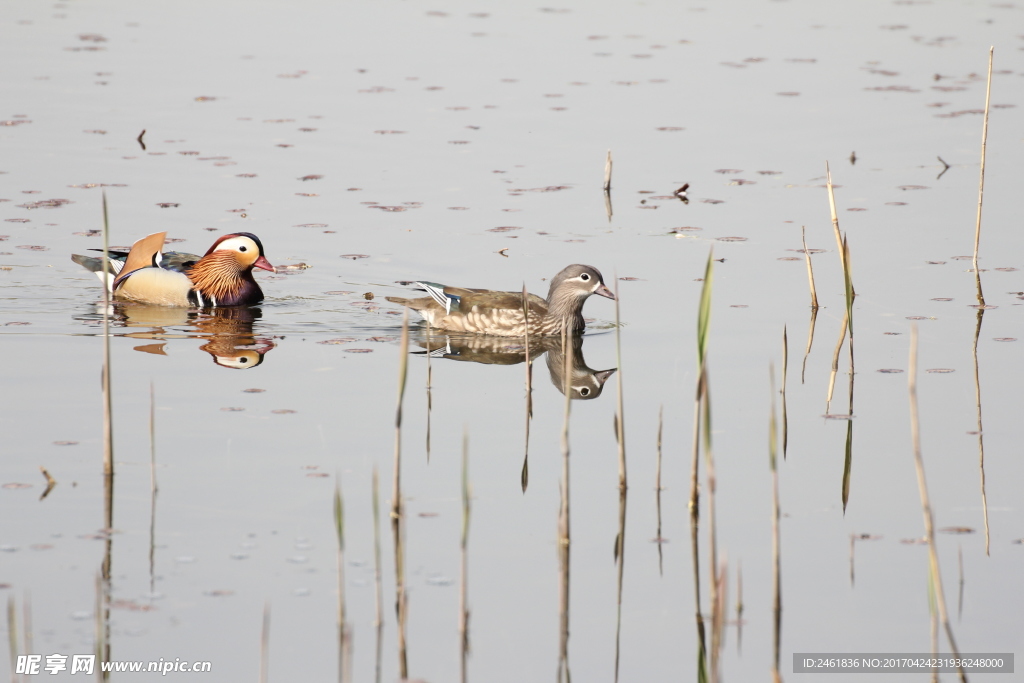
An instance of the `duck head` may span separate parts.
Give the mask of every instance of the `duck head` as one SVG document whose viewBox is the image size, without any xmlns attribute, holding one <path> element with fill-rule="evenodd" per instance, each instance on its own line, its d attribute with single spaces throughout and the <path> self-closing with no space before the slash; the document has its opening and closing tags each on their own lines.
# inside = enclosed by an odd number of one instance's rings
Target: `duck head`
<svg viewBox="0 0 1024 683">
<path fill-rule="evenodd" d="M 563 269 L 552 279 L 547 300 L 550 305 L 560 301 L 566 301 L 577 300 L 581 306 L 583 300 L 594 294 L 614 300 L 616 298 L 614 294 L 605 284 L 600 271 L 590 265 L 574 264 Z"/>
<path fill-rule="evenodd" d="M 251 233 L 244 232 L 226 235 L 217 239 L 204 256 L 205 257 L 215 256 L 217 258 L 232 258 L 239 271 L 248 271 L 255 268 L 276 272 L 276 268 L 272 266 L 263 254 L 263 246 L 259 238 Z M 221 252 L 225 252 L 222 256 Z"/>
</svg>

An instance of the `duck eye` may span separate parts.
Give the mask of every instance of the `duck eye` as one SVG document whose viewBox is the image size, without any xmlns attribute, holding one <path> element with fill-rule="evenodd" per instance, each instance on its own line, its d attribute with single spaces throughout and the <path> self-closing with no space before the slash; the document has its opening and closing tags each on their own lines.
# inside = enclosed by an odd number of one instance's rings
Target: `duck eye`
<svg viewBox="0 0 1024 683">
<path fill-rule="evenodd" d="M 590 277 L 588 273 L 585 273 L 581 274 L 580 279 L 585 282 L 589 281 Z"/>
<path fill-rule="evenodd" d="M 245 252 L 247 251 L 247 247 L 243 245 L 239 247 L 239 251 L 241 252 Z"/>
</svg>

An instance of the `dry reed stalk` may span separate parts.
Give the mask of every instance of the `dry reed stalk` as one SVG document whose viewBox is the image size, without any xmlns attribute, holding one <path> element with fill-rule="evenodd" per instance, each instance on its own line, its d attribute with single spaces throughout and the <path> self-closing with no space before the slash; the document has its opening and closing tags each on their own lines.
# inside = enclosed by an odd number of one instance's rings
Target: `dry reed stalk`
<svg viewBox="0 0 1024 683">
<path fill-rule="evenodd" d="M 786 459 L 788 444 L 788 419 L 786 395 L 788 367 L 788 339 L 786 326 L 784 326 L 782 352 L 782 366 L 781 401 L 782 441 L 782 450 L 783 458 Z"/>
<path fill-rule="evenodd" d="M 460 679 L 462 683 L 466 683 L 468 679 L 467 658 L 469 647 L 468 624 L 469 624 L 468 595 L 468 540 L 471 506 L 471 486 L 468 479 L 468 434 L 464 428 L 463 441 L 461 491 L 462 495 L 462 510 L 463 514 L 460 547 L 459 615 L 458 626 L 460 637 Z"/>
<path fill-rule="evenodd" d="M 926 538 L 928 542 L 930 572 L 929 580 L 933 587 L 938 616 L 944 627 L 954 657 L 959 658 L 959 653 L 948 617 L 936 546 L 932 511 L 925 478 L 924 465 L 921 449 L 917 394 L 917 365 L 918 331 L 916 325 L 912 325 L 909 356 L 908 387 L 913 455 L 919 490 Z M 962 667 L 958 667 L 960 679 L 966 683 L 966 676 Z"/>
<path fill-rule="evenodd" d="M 964 591 L 965 583 L 963 565 L 963 558 L 962 545 L 958 545 L 958 563 L 959 575 L 958 608 L 958 620 L 962 619 L 962 614 Z"/>
<path fill-rule="evenodd" d="M 737 653 L 741 654 L 743 617 L 742 616 L 744 608 L 742 596 L 742 590 L 743 586 L 742 577 L 742 568 L 741 563 L 738 559 L 737 564 L 737 596 L 736 613 L 737 635 Z"/>
<path fill-rule="evenodd" d="M 619 488 L 619 503 L 618 530 L 614 554 L 617 566 L 616 598 L 617 596 L 616 619 L 615 673 L 614 680 L 618 683 L 620 666 L 622 613 L 622 602 L 624 579 L 624 564 L 627 500 L 627 489 L 624 485 Z"/>
<path fill-rule="evenodd" d="M 31 598 L 30 592 L 27 588 L 24 592 L 22 602 L 23 628 L 23 641 L 26 653 L 31 653 L 35 652 L 34 645 L 32 622 Z M 961 563 L 961 580 L 962 578 L 962 561 Z"/>
<path fill-rule="evenodd" d="M 432 402 L 432 395 L 431 334 L 431 326 L 428 321 L 425 327 L 426 329 L 426 349 L 427 347 L 426 360 L 427 365 L 426 372 L 426 396 L 427 402 L 426 429 L 425 442 L 427 463 L 430 463 L 431 449 L 431 424 Z"/>
<path fill-rule="evenodd" d="M 714 577 L 717 587 L 717 600 L 712 606 L 713 640 L 716 644 L 717 651 L 713 654 L 716 663 L 715 680 L 719 678 L 718 667 L 718 661 L 720 657 L 720 652 L 724 643 L 724 630 L 726 623 L 728 574 L 728 560 L 724 553 Z"/>
<path fill-rule="evenodd" d="M 662 534 L 661 497 L 662 488 L 661 481 L 662 457 L 663 406 L 659 406 L 659 414 L 656 447 L 656 478 L 655 487 L 656 503 L 657 523 L 656 538 L 658 550 L 659 564 L 659 575 L 663 575 L 663 549 L 664 541 Z"/>
<path fill-rule="evenodd" d="M 811 300 L 811 307 L 816 310 L 819 306 L 816 294 L 816 291 L 810 254 L 807 247 L 805 236 L 805 227 L 802 225 L 802 242 L 808 275 Z"/>
<path fill-rule="evenodd" d="M 103 322 L 103 355 L 104 359 L 102 371 L 103 421 L 103 438 L 104 448 L 103 471 L 105 475 L 112 476 L 114 471 L 113 456 L 113 441 L 110 352 L 109 313 L 111 297 L 108 282 L 110 276 L 109 267 L 109 222 L 106 196 L 104 191 L 102 195 L 103 225 L 103 254 L 102 263 L 104 279 Z"/>
<path fill-rule="evenodd" d="M 333 502 L 333 520 L 338 544 L 336 557 L 338 570 L 338 613 L 339 663 L 339 681 L 346 682 L 351 680 L 349 649 L 349 641 L 350 635 L 347 622 L 345 592 L 344 556 L 345 552 L 344 529 L 344 504 L 337 476 Z"/>
<path fill-rule="evenodd" d="M 375 683 L 380 683 L 382 672 L 382 648 L 383 614 L 380 523 L 379 488 L 379 477 L 377 466 L 374 465 L 372 475 L 372 508 L 374 551 L 375 614 L 376 645 L 375 652 Z"/>
<path fill-rule="evenodd" d="M 627 486 L 626 453 L 624 430 L 624 413 L 622 367 L 621 355 L 620 320 L 620 299 L 617 272 L 615 272 L 615 327 L 617 372 L 616 376 L 617 388 L 617 409 L 615 421 L 615 430 L 618 449 L 619 471 L 619 483 L 620 489 L 625 490 Z"/>
<path fill-rule="evenodd" d="M 709 600 L 713 609 L 719 599 L 719 586 L 716 579 L 718 558 L 717 547 L 717 531 L 715 497 L 717 486 L 713 453 L 711 446 L 710 388 L 705 367 L 705 385 L 703 407 L 703 424 L 705 461 L 708 496 L 708 523 L 710 582 Z M 718 679 L 718 660 L 720 649 L 719 633 L 714 627 L 713 620 L 711 651 L 711 683 L 716 683 Z"/>
<path fill-rule="evenodd" d="M 156 477 L 156 449 L 155 426 L 155 390 L 154 385 L 151 381 L 150 390 L 150 417 L 149 424 L 150 446 L 150 493 L 151 497 L 150 506 L 149 549 L 150 600 L 155 596 L 155 525 L 156 503 L 158 488 Z"/>
<path fill-rule="evenodd" d="M 803 357 L 801 372 L 801 384 L 805 384 L 805 379 L 806 363 L 813 344 L 813 338 L 816 325 L 816 317 L 819 309 L 812 307 L 808 330 L 808 338 L 804 356 Z"/>
<path fill-rule="evenodd" d="M 8 636 L 9 658 L 11 673 L 11 683 L 18 683 L 19 677 L 16 671 L 16 663 L 19 652 L 16 603 L 15 598 L 13 594 L 9 594 L 7 604 L 7 624 Z"/>
<path fill-rule="evenodd" d="M 399 666 L 401 679 L 408 679 L 407 645 L 406 640 L 407 600 L 405 581 L 404 535 L 404 508 L 401 491 L 401 441 L 402 407 L 407 376 L 407 364 L 409 337 L 408 322 L 408 310 L 403 315 L 400 349 L 399 372 L 395 425 L 394 454 L 394 466 L 391 513 L 395 552 L 396 592 L 396 614 L 398 625 Z"/>
<path fill-rule="evenodd" d="M 269 602 L 265 602 L 262 619 L 261 637 L 260 644 L 260 658 L 259 679 L 260 683 L 267 683 L 269 674 L 269 649 L 270 627 L 270 607 Z"/>
<path fill-rule="evenodd" d="M 524 339 L 526 359 L 525 370 L 526 404 L 524 450 L 524 459 L 521 474 L 521 486 L 524 494 L 528 485 L 528 461 L 530 428 L 532 417 L 532 359 L 530 355 L 529 318 L 528 293 L 524 282 L 522 288 L 522 304 L 524 316 Z"/>
<path fill-rule="evenodd" d="M 845 255 L 842 242 L 842 236 L 839 227 L 839 223 L 835 201 L 832 181 L 828 162 L 826 162 L 826 186 L 828 194 L 832 224 L 841 260 L 845 259 Z M 843 265 L 845 270 L 845 263 Z"/>
<path fill-rule="evenodd" d="M 835 381 L 838 369 L 838 364 L 839 356 L 848 328 L 848 312 L 844 312 L 844 318 L 841 327 L 840 335 L 833 354 L 830 377 L 827 395 L 826 408 L 826 413 L 829 413 L 829 408 L 833 394 Z"/>
<path fill-rule="evenodd" d="M 569 423 L 571 400 L 571 369 L 573 365 L 573 350 L 568 327 L 563 325 L 561 336 L 563 356 L 566 360 L 563 379 L 564 411 L 561 438 L 562 469 L 560 487 L 560 505 L 558 521 L 558 542 L 560 566 L 559 599 L 560 634 L 558 680 L 568 683 L 571 679 L 568 666 L 569 612 L 570 546 L 571 542 L 570 529 L 570 458 Z"/>
<path fill-rule="evenodd" d="M 689 503 L 691 522 L 691 550 L 693 561 L 695 600 L 695 615 L 698 639 L 698 681 L 708 681 L 707 644 L 703 616 L 701 612 L 698 532 L 699 528 L 699 500 L 698 467 L 701 437 L 704 437 L 709 492 L 713 491 L 714 485 L 713 460 L 710 454 L 710 426 L 708 377 L 706 364 L 708 348 L 714 261 L 712 250 L 706 264 L 698 313 L 697 335 L 698 373 L 695 398 L 691 472 L 691 489 Z M 713 493 L 709 493 L 711 557 L 710 602 L 714 604 L 717 594 L 715 577 L 716 573 L 716 548 L 713 515 Z"/>
<path fill-rule="evenodd" d="M 611 188 L 612 167 L 613 163 L 610 148 L 607 152 L 604 173 L 604 178 L 603 189 L 606 193 L 610 192 Z"/>
<path fill-rule="evenodd" d="M 985 169 L 988 125 L 989 118 L 993 60 L 994 54 L 994 46 L 990 46 L 989 52 L 986 93 L 982 133 L 980 163 L 979 192 L 973 258 L 973 267 L 975 274 L 979 276 L 978 261 L 978 256 L 980 240 Z M 984 305 L 984 299 L 980 289 L 980 276 L 978 280 L 979 284 L 979 304 Z"/>
<path fill-rule="evenodd" d="M 773 681 L 781 682 L 780 665 L 781 631 L 781 565 L 780 530 L 779 526 L 780 512 L 778 484 L 777 451 L 777 429 L 775 411 L 774 366 L 770 368 L 771 402 L 769 429 L 769 457 L 772 482 L 772 551 L 773 569 L 772 573 L 773 599 L 772 613 L 773 617 L 773 654 L 772 675 Z"/>
<path fill-rule="evenodd" d="M 978 346 L 985 309 L 981 306 L 977 312 L 977 320 L 972 347 L 976 412 L 976 430 L 978 441 L 980 488 L 985 534 L 985 547 L 986 555 L 990 555 L 990 529 L 987 502 L 985 468 L 984 437 L 981 401 L 980 378 L 980 371 L 978 355 Z"/>
</svg>

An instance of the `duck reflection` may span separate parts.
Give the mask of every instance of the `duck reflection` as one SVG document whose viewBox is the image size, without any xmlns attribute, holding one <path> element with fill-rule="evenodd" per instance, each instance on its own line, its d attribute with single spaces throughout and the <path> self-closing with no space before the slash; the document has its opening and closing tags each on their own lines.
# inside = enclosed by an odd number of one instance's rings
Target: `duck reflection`
<svg viewBox="0 0 1024 683">
<path fill-rule="evenodd" d="M 526 347 L 522 338 L 510 338 L 475 336 L 454 336 L 442 335 L 419 339 L 415 343 L 428 350 L 419 353 L 453 360 L 495 365 L 513 365 L 526 361 Z M 587 365 L 582 350 L 584 336 L 574 335 L 571 340 L 572 365 L 570 371 L 571 399 L 588 400 L 599 397 L 607 380 L 618 369 L 595 370 Z M 530 337 L 530 356 L 533 361 L 546 353 L 546 361 L 552 383 L 562 394 L 567 360 L 560 337 Z"/>
<path fill-rule="evenodd" d="M 145 344 L 134 348 L 138 351 L 165 356 L 166 341 L 173 339 L 202 339 L 207 341 L 198 348 L 210 354 L 215 364 L 229 369 L 248 369 L 260 365 L 269 351 L 276 345 L 269 337 L 257 337 L 253 332 L 254 323 L 263 316 L 259 307 L 226 307 L 199 310 L 135 304 L 123 304 L 116 307 L 116 314 L 127 328 L 149 328 L 144 331 L 127 332 L 123 336 L 139 339 L 159 340 L 159 343 Z"/>
</svg>

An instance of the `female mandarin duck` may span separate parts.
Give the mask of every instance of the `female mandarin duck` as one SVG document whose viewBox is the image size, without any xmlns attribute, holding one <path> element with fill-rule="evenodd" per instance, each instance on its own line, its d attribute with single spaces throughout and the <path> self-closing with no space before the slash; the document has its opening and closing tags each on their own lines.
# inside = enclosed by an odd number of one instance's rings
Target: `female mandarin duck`
<svg viewBox="0 0 1024 683">
<path fill-rule="evenodd" d="M 235 233 L 218 238 L 204 256 L 174 252 L 162 252 L 166 232 L 151 234 L 135 242 L 129 252 L 110 252 L 110 266 L 105 283 L 115 298 L 156 305 L 202 307 L 248 305 L 259 303 L 264 297 L 252 274 L 253 267 L 277 272 L 263 255 L 263 247 L 258 237 L 250 233 Z M 102 259 L 72 254 L 72 260 L 104 279 Z"/>
<path fill-rule="evenodd" d="M 576 264 L 565 268 L 552 279 L 547 299 L 528 294 L 528 327 L 524 310 L 522 293 L 460 288 L 425 282 L 414 282 L 431 296 L 414 299 L 386 297 L 389 301 L 403 305 L 417 312 L 433 327 L 454 332 L 467 332 L 500 336 L 553 335 L 560 334 L 565 325 L 571 333 L 580 333 L 586 328 L 581 312 L 585 300 L 594 294 L 615 300 L 615 296 L 604 284 L 601 273 L 592 266 Z"/>
</svg>

